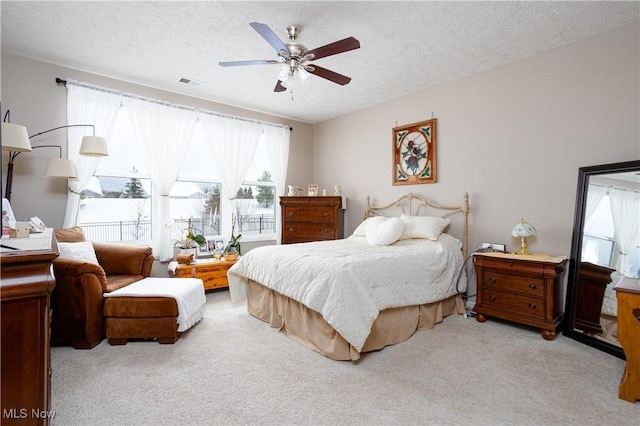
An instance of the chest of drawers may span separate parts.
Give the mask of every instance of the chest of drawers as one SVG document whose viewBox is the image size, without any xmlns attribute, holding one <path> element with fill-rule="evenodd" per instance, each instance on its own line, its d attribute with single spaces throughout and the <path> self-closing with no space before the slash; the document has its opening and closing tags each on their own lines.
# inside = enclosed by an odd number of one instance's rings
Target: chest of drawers
<svg viewBox="0 0 640 426">
<path fill-rule="evenodd" d="M 563 320 L 562 303 L 562 288 L 567 261 L 564 257 L 553 257 L 545 255 L 520 255 L 497 253 L 476 253 L 474 257 L 474 264 L 477 276 L 477 300 L 474 309 L 477 321 L 484 322 L 489 317 L 494 317 L 540 328 L 542 337 L 548 340 L 554 339 L 558 328 Z"/>
<path fill-rule="evenodd" d="M 283 197 L 279 198 L 282 211 L 282 244 L 339 239 L 344 237 L 344 217 L 342 207 L 342 198 L 338 196 L 296 197 Z"/>
</svg>

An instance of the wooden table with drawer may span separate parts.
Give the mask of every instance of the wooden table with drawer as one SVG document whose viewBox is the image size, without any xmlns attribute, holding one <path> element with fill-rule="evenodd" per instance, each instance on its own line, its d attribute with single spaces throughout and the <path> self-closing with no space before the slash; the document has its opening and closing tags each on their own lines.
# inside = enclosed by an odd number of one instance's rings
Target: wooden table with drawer
<svg viewBox="0 0 640 426">
<path fill-rule="evenodd" d="M 339 239 L 344 237 L 344 215 L 342 207 L 342 196 L 318 196 L 314 197 L 294 196 L 282 196 L 280 203 L 282 210 L 282 244 Z"/>
<path fill-rule="evenodd" d="M 235 264 L 236 260 L 231 261 L 223 260 L 197 260 L 189 264 L 180 264 L 176 267 L 175 272 L 169 272 L 171 277 L 180 278 L 198 278 L 203 281 L 204 289 L 207 290 L 218 288 L 228 287 L 227 272 L 230 267 Z"/>
<path fill-rule="evenodd" d="M 491 252 L 493 253 L 474 253 L 474 264 L 477 276 L 477 298 L 475 308 L 477 322 L 485 322 L 488 317 L 494 317 L 540 328 L 542 337 L 547 340 L 553 340 L 563 319 L 562 303 L 563 287 L 563 280 L 568 260 L 563 256 L 533 255 L 521 255 Z"/>
</svg>

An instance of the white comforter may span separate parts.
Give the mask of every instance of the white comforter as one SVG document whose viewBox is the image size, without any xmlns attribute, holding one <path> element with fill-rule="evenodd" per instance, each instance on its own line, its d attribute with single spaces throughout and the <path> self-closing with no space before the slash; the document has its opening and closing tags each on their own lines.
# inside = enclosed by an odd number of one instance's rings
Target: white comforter
<svg viewBox="0 0 640 426">
<path fill-rule="evenodd" d="M 251 279 L 299 302 L 316 311 L 356 349 L 361 350 L 380 311 L 389 308 L 429 303 L 444 299 L 457 293 L 456 282 L 464 261 L 460 249 L 459 241 L 448 234 L 441 234 L 438 241 L 419 239 L 401 240 L 390 246 L 375 246 L 368 243 L 365 237 L 351 236 L 342 240 L 283 245 L 266 246 L 251 250 L 229 269 L 228 276 L 232 301 L 240 300 L 246 296 L 246 283 Z M 460 292 L 466 291 L 466 276 L 460 278 Z"/>
</svg>

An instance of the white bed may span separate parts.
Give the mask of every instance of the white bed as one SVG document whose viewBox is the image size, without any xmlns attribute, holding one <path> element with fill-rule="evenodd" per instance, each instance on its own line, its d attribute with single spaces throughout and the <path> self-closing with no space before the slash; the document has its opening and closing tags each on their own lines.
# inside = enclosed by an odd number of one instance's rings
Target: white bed
<svg viewBox="0 0 640 426">
<path fill-rule="evenodd" d="M 400 213 L 399 217 L 369 219 L 350 236 L 341 240 L 259 247 L 250 251 L 228 271 L 231 297 L 234 302 L 246 298 L 248 312 L 284 332 L 289 336 L 328 357 L 339 360 L 358 360 L 361 354 L 406 340 L 417 330 L 431 328 L 449 314 L 465 312 L 460 293 L 466 291 L 466 278 L 463 269 L 467 240 L 468 197 L 465 193 L 462 205 L 452 207 L 440 206 L 420 196 L 409 194 L 386 206 L 372 207 L 368 198 L 365 217 L 377 216 L 394 209 Z M 462 238 L 457 238 L 447 233 L 451 216 L 459 214 L 462 219 Z M 427 208 L 445 212 L 444 217 L 424 215 Z"/>
</svg>

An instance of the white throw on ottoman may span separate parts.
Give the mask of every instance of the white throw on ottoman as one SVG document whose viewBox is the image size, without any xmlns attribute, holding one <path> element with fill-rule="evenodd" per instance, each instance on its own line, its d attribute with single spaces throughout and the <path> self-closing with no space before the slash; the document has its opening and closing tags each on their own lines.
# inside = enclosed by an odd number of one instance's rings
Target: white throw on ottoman
<svg viewBox="0 0 640 426">
<path fill-rule="evenodd" d="M 155 339 L 162 344 L 171 344 L 178 340 L 181 332 L 186 331 L 202 319 L 202 308 L 206 301 L 202 280 L 195 278 L 161 278 L 149 277 L 109 293 L 105 293 L 104 314 L 106 321 L 106 337 L 111 345 L 125 345 L 128 339 Z"/>
</svg>

